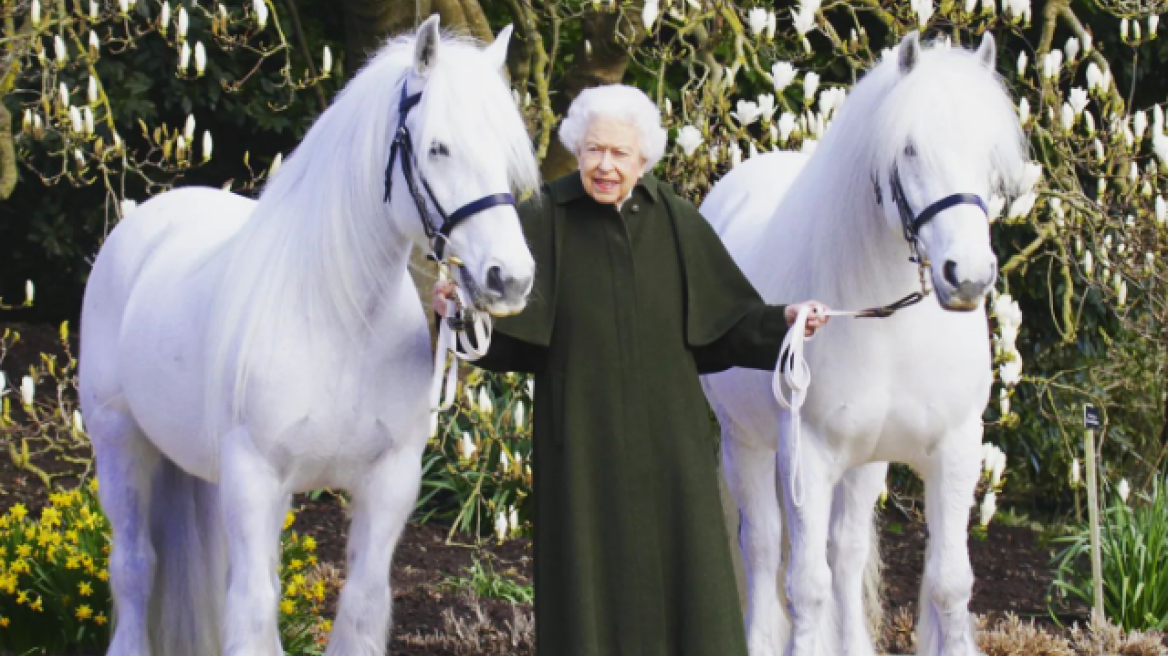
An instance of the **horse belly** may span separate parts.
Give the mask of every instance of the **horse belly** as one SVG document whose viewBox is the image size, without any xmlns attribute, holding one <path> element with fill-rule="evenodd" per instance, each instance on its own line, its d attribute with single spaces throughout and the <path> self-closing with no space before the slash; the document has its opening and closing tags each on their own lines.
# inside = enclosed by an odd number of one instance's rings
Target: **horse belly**
<svg viewBox="0 0 1168 656">
<path fill-rule="evenodd" d="M 178 193 L 154 220 L 169 222 L 167 233 L 138 273 L 125 308 L 118 355 L 118 366 L 125 398 L 138 424 L 161 451 L 185 471 L 212 481 L 218 478 L 215 442 L 203 433 L 204 369 L 208 364 L 205 342 L 207 320 L 223 257 L 217 257 L 228 239 L 241 227 L 254 203 L 231 195 L 225 202 L 187 204 L 193 200 L 205 201 L 207 197 L 183 199 Z M 195 207 L 208 214 L 192 215 Z M 187 200 L 186 207 L 174 202 Z"/>
</svg>

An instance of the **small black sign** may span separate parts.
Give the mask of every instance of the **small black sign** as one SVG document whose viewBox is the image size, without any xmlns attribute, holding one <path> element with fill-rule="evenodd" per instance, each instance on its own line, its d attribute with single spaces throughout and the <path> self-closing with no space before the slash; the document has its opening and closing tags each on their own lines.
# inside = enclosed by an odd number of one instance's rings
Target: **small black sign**
<svg viewBox="0 0 1168 656">
<path fill-rule="evenodd" d="M 1092 405 L 1084 405 L 1084 423 L 1086 428 L 1092 430 L 1101 428 L 1101 414 L 1098 408 Z"/>
</svg>

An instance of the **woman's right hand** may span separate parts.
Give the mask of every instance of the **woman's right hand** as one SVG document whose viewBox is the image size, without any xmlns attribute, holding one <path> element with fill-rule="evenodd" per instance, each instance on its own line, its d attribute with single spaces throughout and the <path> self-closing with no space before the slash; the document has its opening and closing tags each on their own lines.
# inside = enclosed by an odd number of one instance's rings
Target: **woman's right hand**
<svg viewBox="0 0 1168 656">
<path fill-rule="evenodd" d="M 440 280 L 435 283 L 432 298 L 432 308 L 437 315 L 445 317 L 447 315 L 448 301 L 455 299 L 456 284 L 451 280 Z"/>
</svg>

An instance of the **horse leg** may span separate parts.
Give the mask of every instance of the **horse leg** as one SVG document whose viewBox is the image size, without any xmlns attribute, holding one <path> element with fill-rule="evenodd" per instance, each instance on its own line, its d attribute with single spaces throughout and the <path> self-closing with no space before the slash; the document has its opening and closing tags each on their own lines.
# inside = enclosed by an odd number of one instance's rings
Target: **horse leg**
<svg viewBox="0 0 1168 656">
<path fill-rule="evenodd" d="M 874 652 L 870 631 L 871 618 L 866 608 L 866 602 L 879 605 L 878 590 L 876 599 L 865 599 L 865 586 L 872 549 L 872 523 L 874 519 L 874 506 L 882 490 L 888 467 L 887 463 L 874 463 L 858 467 L 848 472 L 836 487 L 833 496 L 828 547 L 828 558 L 832 573 L 835 622 L 825 622 L 824 632 L 830 631 L 840 646 L 838 653 L 848 656 L 871 656 Z"/>
<path fill-rule="evenodd" d="M 746 619 L 749 656 L 782 656 L 790 630 L 779 597 L 779 580 L 782 552 L 782 519 L 777 496 L 774 450 L 756 446 L 744 440 L 736 440 L 732 422 L 723 418 L 723 462 L 728 485 L 740 511 L 739 544 L 745 568 L 748 591 L 748 602 Z"/>
<path fill-rule="evenodd" d="M 112 547 L 109 564 L 111 589 L 116 612 L 115 630 L 107 653 L 111 656 L 148 656 L 151 652 L 149 642 L 149 612 L 155 572 L 156 558 L 150 535 L 150 507 L 152 480 L 161 458 L 160 453 L 128 415 L 104 406 L 87 417 L 88 432 L 93 444 L 100 499 L 109 521 L 112 535 Z"/>
<path fill-rule="evenodd" d="M 229 556 L 228 585 L 224 619 L 225 635 L 224 656 L 278 656 L 282 655 L 277 622 L 277 607 L 281 591 L 278 576 L 278 560 L 279 542 L 283 519 L 290 502 L 290 496 L 284 489 L 274 468 L 254 447 L 247 429 L 237 428 L 223 437 L 220 450 L 220 495 Z"/>
<path fill-rule="evenodd" d="M 982 431 L 980 422 L 947 436 L 941 447 L 935 450 L 919 470 L 923 472 L 926 491 L 926 514 L 929 536 L 920 602 L 920 620 L 918 624 L 918 654 L 922 656 L 973 656 L 978 654 L 968 604 L 971 598 L 973 575 L 968 552 L 968 529 L 969 513 L 980 472 L 980 440 Z"/>
<path fill-rule="evenodd" d="M 792 639 L 788 656 L 829 656 L 818 644 L 823 612 L 832 588 L 832 574 L 826 558 L 828 529 L 832 491 L 839 474 L 830 468 L 831 454 L 825 452 L 817 436 L 805 424 L 799 456 L 796 461 L 790 430 L 782 429 L 778 459 L 790 546 L 790 560 L 785 584 L 792 617 Z"/>
<path fill-rule="evenodd" d="M 382 656 L 386 652 L 391 613 L 390 568 L 393 550 L 414 507 L 421 480 L 421 442 L 417 447 L 411 446 L 385 453 L 365 478 L 361 486 L 353 490 L 353 514 L 347 551 L 347 579 L 340 596 L 334 629 L 326 652 L 328 656 Z"/>
</svg>

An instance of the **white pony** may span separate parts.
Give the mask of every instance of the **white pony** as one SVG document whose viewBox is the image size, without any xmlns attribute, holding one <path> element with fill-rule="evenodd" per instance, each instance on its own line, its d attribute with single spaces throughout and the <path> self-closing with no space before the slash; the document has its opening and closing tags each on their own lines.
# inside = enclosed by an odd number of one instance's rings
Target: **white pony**
<svg viewBox="0 0 1168 656">
<path fill-rule="evenodd" d="M 282 521 L 294 492 L 324 487 L 346 488 L 353 498 L 346 578 L 327 654 L 385 654 L 391 605 L 389 574 L 392 551 L 416 500 L 427 428 L 432 364 L 426 319 L 406 269 L 412 245 L 453 250 L 461 261 L 461 282 L 479 309 L 503 315 L 522 310 L 534 274 L 532 262 L 508 190 L 537 188 L 538 170 L 525 127 L 502 73 L 510 27 L 485 49 L 469 41 L 440 35 L 436 16 L 411 35 L 394 39 L 359 73 L 318 121 L 255 202 L 220 190 L 192 188 L 165 193 L 144 204 L 115 228 L 97 258 L 84 299 L 80 371 L 81 400 L 95 451 L 101 498 L 114 532 L 110 574 L 118 619 L 109 654 L 176 656 L 279 655 L 277 554 Z"/>
<path fill-rule="evenodd" d="M 769 373 L 734 370 L 706 377 L 703 384 L 722 424 L 725 471 L 741 512 L 740 545 L 748 575 L 748 642 L 751 656 L 869 656 L 874 653 L 862 592 L 870 554 L 873 508 L 883 488 L 888 460 L 908 463 L 924 478 L 930 539 L 921 594 L 920 655 L 969 656 L 977 652 L 967 607 L 973 580 L 967 549 L 967 521 L 980 468 L 981 418 L 993 381 L 983 297 L 995 282 L 997 261 L 992 251 L 983 199 L 1003 180 L 1012 187 L 1025 166 L 1022 134 L 1014 108 L 994 70 L 995 44 L 988 32 L 976 53 L 941 45 L 923 50 L 914 32 L 854 87 L 813 155 L 769 154 L 745 161 L 716 185 L 701 208 L 745 273 L 768 302 L 817 297 L 832 307 L 856 310 L 890 302 L 922 287 L 917 266 L 907 260 L 915 248 L 933 264 L 930 277 L 940 303 L 924 302 L 885 319 L 837 317 L 806 348 L 812 379 L 802 412 L 802 445 L 793 444 L 791 414 L 776 403 Z M 780 564 L 789 549 L 785 586 L 790 619 L 782 603 Z"/>
</svg>

